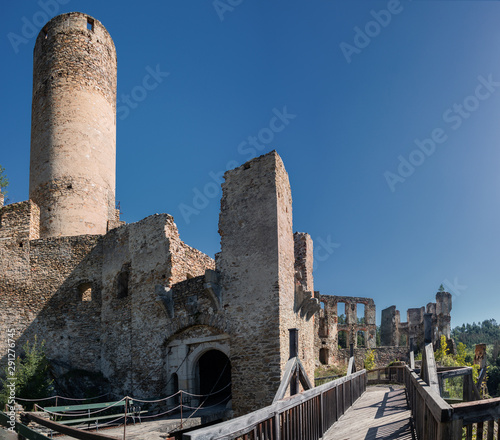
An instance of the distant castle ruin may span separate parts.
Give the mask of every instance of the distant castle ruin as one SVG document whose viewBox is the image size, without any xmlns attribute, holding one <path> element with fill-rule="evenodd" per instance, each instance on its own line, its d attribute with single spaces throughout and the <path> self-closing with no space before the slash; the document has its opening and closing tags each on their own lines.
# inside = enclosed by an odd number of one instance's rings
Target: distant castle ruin
<svg viewBox="0 0 500 440">
<path fill-rule="evenodd" d="M 374 301 L 366 298 L 334 297 L 315 293 L 313 282 L 313 244 L 309 234 L 293 232 L 291 190 L 285 166 L 275 150 L 225 173 L 219 221 L 221 250 L 214 259 L 182 242 L 172 216 L 165 214 L 153 215 L 131 225 L 120 221 L 115 205 L 116 109 L 116 51 L 111 37 L 99 20 L 75 11 L 55 17 L 46 24 L 35 41 L 34 56 L 29 200 L 0 207 L 0 332 L 15 328 L 19 343 L 36 335 L 46 341 L 47 357 L 67 370 L 76 368 L 104 374 L 117 394 L 150 397 L 172 394 L 180 388 L 201 395 L 222 387 L 236 414 L 243 414 L 271 403 L 281 381 L 289 353 L 289 329 L 298 329 L 300 358 L 311 379 L 317 363 L 343 363 L 346 355 L 338 346 L 338 335 L 346 331 L 346 348 L 362 331 L 366 349 L 375 347 L 376 330 Z M 399 312 L 391 308 L 383 312 L 382 339 L 390 346 L 399 346 L 400 335 L 421 335 L 423 311 L 409 313 L 408 324 L 399 322 Z M 435 315 L 436 335 L 449 334 L 450 297 L 444 295 L 428 308 Z M 364 322 L 357 323 L 355 308 L 361 302 L 365 307 Z M 338 323 L 337 303 L 345 302 L 345 323 Z M 7 353 L 6 338 L 0 339 L 0 353 Z"/>
</svg>

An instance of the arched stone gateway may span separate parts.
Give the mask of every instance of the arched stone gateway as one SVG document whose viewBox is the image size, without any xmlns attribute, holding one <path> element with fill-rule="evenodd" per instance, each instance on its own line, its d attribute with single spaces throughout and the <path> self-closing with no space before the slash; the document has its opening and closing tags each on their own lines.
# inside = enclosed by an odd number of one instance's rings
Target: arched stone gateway
<svg viewBox="0 0 500 440">
<path fill-rule="evenodd" d="M 213 349 L 205 352 L 199 359 L 196 366 L 196 375 L 199 394 L 209 396 L 200 402 L 205 406 L 210 405 L 223 404 L 227 404 L 231 397 L 231 364 L 229 358 L 223 352 Z"/>
<path fill-rule="evenodd" d="M 231 381 L 231 368 L 229 360 L 229 336 L 212 327 L 199 325 L 187 328 L 168 339 L 165 344 L 165 370 L 166 376 L 165 394 L 171 395 L 180 390 L 197 395 L 203 395 L 220 390 L 226 386 L 223 392 L 213 395 L 205 404 L 215 404 L 223 400 L 225 404 L 230 400 L 231 390 L 228 385 Z M 204 399 L 184 394 L 183 401 L 197 406 L 202 403 Z M 173 399 L 170 403 L 175 404 Z"/>
</svg>

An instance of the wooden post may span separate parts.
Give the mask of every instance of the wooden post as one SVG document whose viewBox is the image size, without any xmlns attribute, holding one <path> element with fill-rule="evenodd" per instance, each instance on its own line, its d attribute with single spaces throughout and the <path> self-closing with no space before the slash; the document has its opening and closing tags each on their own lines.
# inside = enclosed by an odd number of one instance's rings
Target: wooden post
<svg viewBox="0 0 500 440">
<path fill-rule="evenodd" d="M 458 419 L 447 422 L 442 422 L 438 424 L 437 440 L 462 440 L 462 419 Z"/>
<path fill-rule="evenodd" d="M 128 403 L 128 396 L 126 396 L 125 399 L 125 408 L 124 425 L 123 440 L 126 440 L 126 427 L 127 421 Z"/>
<path fill-rule="evenodd" d="M 290 351 L 289 359 L 298 357 L 298 328 L 289 329 L 289 353 Z M 294 369 L 295 370 L 292 377 L 290 384 L 290 395 L 294 395 L 298 394 L 300 384 L 299 369 L 297 364 Z"/>
<path fill-rule="evenodd" d="M 281 440 L 280 420 L 280 416 L 279 412 L 276 412 L 274 416 L 274 439 L 277 440 Z"/>
<path fill-rule="evenodd" d="M 180 429 L 183 429 L 183 403 L 182 388 L 180 391 L 180 410 L 181 418 Z"/>
</svg>

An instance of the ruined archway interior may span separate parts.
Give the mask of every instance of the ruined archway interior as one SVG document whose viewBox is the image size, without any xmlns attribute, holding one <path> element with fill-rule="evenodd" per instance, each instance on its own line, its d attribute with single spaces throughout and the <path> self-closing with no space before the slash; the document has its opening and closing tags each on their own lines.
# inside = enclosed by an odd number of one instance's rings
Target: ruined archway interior
<svg viewBox="0 0 500 440">
<path fill-rule="evenodd" d="M 229 358 L 221 351 L 212 349 L 204 353 L 200 358 L 198 362 L 197 371 L 199 379 L 199 390 L 201 395 L 208 396 L 203 402 L 203 406 L 221 404 L 226 405 L 231 398 L 231 366 Z"/>
</svg>

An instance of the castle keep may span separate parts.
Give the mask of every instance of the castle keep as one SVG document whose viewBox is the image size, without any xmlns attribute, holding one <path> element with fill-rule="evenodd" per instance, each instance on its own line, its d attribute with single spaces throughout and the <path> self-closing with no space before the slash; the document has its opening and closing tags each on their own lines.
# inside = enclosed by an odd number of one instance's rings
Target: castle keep
<svg viewBox="0 0 500 440">
<path fill-rule="evenodd" d="M 298 329 L 299 357 L 310 379 L 317 363 L 343 363 L 348 353 L 338 348 L 340 335 L 346 340 L 344 350 L 362 334 L 365 350 L 376 346 L 375 304 L 372 299 L 328 296 L 313 291 L 313 245 L 310 235 L 293 231 L 291 190 L 285 166 L 275 150 L 225 173 L 219 222 L 221 250 L 214 259 L 182 242 L 172 216 L 158 213 L 131 225 L 120 221 L 115 205 L 116 109 L 116 51 L 111 37 L 99 21 L 83 13 L 74 12 L 54 17 L 41 31 L 35 43 L 34 60 L 29 201 L 4 206 L 0 196 L 0 332 L 15 329 L 19 345 L 35 336 L 46 341 L 47 356 L 62 371 L 78 369 L 102 373 L 110 382 L 115 394 L 146 398 L 169 395 L 181 389 L 200 395 L 224 388 L 224 402 L 231 403 L 236 414 L 242 414 L 270 404 L 277 392 L 289 354 L 289 329 Z M 397 347 L 400 334 L 416 335 L 420 330 L 411 326 L 422 321 L 409 316 L 406 328 L 395 309 L 383 312 L 383 338 Z M 444 297 L 428 308 L 436 317 L 436 336 L 449 333 L 450 300 Z M 340 323 L 336 305 L 345 303 L 344 320 Z M 357 320 L 356 308 L 364 304 L 364 319 Z M 0 339 L 0 353 L 7 353 L 6 340 Z"/>
</svg>

